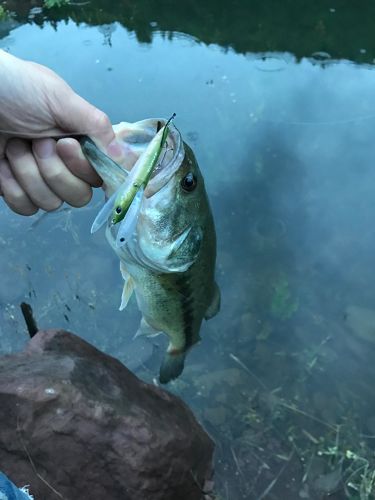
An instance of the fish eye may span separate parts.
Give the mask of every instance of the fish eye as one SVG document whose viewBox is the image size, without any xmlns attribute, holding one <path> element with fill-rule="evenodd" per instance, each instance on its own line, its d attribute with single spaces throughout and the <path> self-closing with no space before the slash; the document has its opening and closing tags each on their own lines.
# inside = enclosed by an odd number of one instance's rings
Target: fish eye
<svg viewBox="0 0 375 500">
<path fill-rule="evenodd" d="M 191 172 L 189 172 L 181 181 L 181 187 L 182 187 L 184 191 L 190 192 L 194 190 L 197 184 L 197 180 L 193 173 Z"/>
<path fill-rule="evenodd" d="M 116 213 L 119 214 L 120 214 L 122 210 L 121 207 L 122 206 L 117 206 L 116 209 Z"/>
</svg>

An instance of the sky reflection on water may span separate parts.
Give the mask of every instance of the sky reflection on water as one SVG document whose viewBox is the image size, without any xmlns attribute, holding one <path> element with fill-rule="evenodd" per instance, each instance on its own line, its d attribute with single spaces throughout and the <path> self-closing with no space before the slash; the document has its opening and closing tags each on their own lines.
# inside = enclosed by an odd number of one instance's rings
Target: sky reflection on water
<svg viewBox="0 0 375 500">
<path fill-rule="evenodd" d="M 217 482 L 223 498 L 259 498 L 290 456 L 289 471 L 273 490 L 274 498 L 284 498 L 287 491 L 294 498 L 306 490 L 311 498 L 322 498 L 332 491 L 317 480 L 334 469 L 335 463 L 313 463 L 313 475 L 303 482 L 304 469 L 297 459 L 335 441 L 335 434 L 325 434 L 317 421 L 295 422 L 286 409 L 291 404 L 332 426 L 349 424 L 344 446 L 351 446 L 364 435 L 373 433 L 374 406 L 370 384 L 375 372 L 368 361 L 374 352 L 372 321 L 375 317 L 373 252 L 375 240 L 373 228 L 375 171 L 374 166 L 375 142 L 373 138 L 375 119 L 374 67 L 345 61 L 296 60 L 290 53 L 251 54 L 243 55 L 176 34 L 171 41 L 161 33 L 154 34 L 152 44 L 142 45 L 119 24 L 98 28 L 70 23 L 40 28 L 30 25 L 19 26 L 0 42 L 0 46 L 21 57 L 33 59 L 54 69 L 87 99 L 108 113 L 113 123 L 177 113 L 176 124 L 194 150 L 206 181 L 218 232 L 218 281 L 222 290 L 222 312 L 202 328 L 203 342 L 189 354 L 186 370 L 180 380 L 168 387 L 186 400 L 218 441 Z M 0 286 L 1 352 L 20 349 L 27 338 L 17 305 L 25 298 L 32 304 L 41 327 L 66 327 L 138 369 L 139 375 L 150 381 L 158 371 L 158 348 L 151 362 L 130 343 L 140 317 L 133 301 L 125 312 L 117 312 L 122 289 L 118 263 L 101 233 L 91 236 L 89 229 L 103 197 L 99 190 L 88 208 L 29 218 L 17 217 L 0 204 L 1 281 Z M 265 419 L 274 433 L 268 452 L 256 450 L 270 469 L 259 470 L 242 448 L 258 417 Z M 270 417 L 270 399 L 263 396 L 275 389 L 282 410 Z M 239 454 L 241 467 L 255 479 L 250 486 L 243 478 L 237 482 L 238 466 L 233 455 Z M 301 437 L 300 429 L 316 436 L 318 444 Z M 371 440 L 360 452 L 371 454 Z M 296 444 L 291 449 L 290 428 Z M 251 371 L 251 377 L 236 359 Z M 246 394 L 247 413 L 242 398 Z"/>
</svg>

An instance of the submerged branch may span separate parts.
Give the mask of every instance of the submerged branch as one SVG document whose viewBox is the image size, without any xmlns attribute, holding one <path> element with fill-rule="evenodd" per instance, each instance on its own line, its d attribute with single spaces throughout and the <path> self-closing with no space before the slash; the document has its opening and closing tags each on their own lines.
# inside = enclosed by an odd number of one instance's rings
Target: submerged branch
<svg viewBox="0 0 375 500">
<path fill-rule="evenodd" d="M 23 302 L 20 305 L 21 309 L 27 328 L 30 338 L 33 338 L 38 331 L 38 327 L 36 323 L 36 321 L 34 317 L 32 308 L 30 304 Z"/>
</svg>

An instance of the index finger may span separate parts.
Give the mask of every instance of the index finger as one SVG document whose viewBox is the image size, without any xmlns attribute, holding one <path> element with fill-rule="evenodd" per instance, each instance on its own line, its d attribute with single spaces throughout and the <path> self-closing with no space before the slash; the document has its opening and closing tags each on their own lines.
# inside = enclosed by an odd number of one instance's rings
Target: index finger
<svg viewBox="0 0 375 500">
<path fill-rule="evenodd" d="M 70 138 L 64 138 L 57 141 L 56 148 L 58 154 L 67 167 L 72 173 L 74 175 L 94 187 L 100 187 L 103 181 L 102 180 L 91 166 L 84 156 L 79 143 L 76 139 Z"/>
</svg>

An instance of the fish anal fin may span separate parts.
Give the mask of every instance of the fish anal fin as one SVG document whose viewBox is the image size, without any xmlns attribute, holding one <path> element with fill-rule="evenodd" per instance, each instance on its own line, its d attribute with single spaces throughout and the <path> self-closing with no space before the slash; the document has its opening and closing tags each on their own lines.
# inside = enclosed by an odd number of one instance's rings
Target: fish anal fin
<svg viewBox="0 0 375 500">
<path fill-rule="evenodd" d="M 211 303 L 208 307 L 205 314 L 205 319 L 207 320 L 212 318 L 218 313 L 220 309 L 221 297 L 220 290 L 216 282 L 215 283 L 215 288 L 212 299 Z"/>
<path fill-rule="evenodd" d="M 133 338 L 133 340 L 141 336 L 153 337 L 157 336 L 162 333 L 164 332 L 161 331 L 156 329 L 150 325 L 144 317 L 142 317 L 139 327 L 136 333 Z"/>
</svg>

